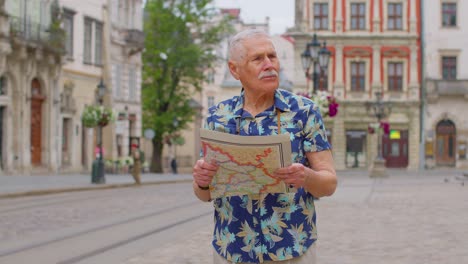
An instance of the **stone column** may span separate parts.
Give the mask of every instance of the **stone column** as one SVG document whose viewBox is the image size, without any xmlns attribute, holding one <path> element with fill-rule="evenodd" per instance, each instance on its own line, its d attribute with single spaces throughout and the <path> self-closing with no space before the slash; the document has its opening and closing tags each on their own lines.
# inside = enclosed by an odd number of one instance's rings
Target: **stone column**
<svg viewBox="0 0 468 264">
<path fill-rule="evenodd" d="M 409 29 L 411 34 L 417 34 L 417 18 L 416 1 L 418 0 L 409 0 L 410 8 L 410 29 Z"/>
<path fill-rule="evenodd" d="M 345 61 L 344 63 L 343 56 L 343 45 L 340 43 L 335 45 L 335 62 L 336 68 L 335 66 L 336 73 L 336 77 L 334 87 L 334 96 L 339 99 L 344 99 L 344 83 L 343 68 Z"/>
<path fill-rule="evenodd" d="M 343 9 L 342 2 L 341 0 L 337 0 L 336 3 L 336 31 L 337 33 L 341 33 L 344 31 L 343 26 L 343 12 L 342 14 Z"/>
<path fill-rule="evenodd" d="M 305 4 L 308 3 L 304 0 L 295 0 L 295 27 L 298 31 L 305 32 L 306 32 L 307 28 L 307 16 L 306 18 L 307 13 L 306 11 L 309 7 Z"/>
<path fill-rule="evenodd" d="M 372 94 L 376 91 L 382 91 L 383 89 L 383 85 L 381 81 L 381 54 L 380 50 L 381 46 L 379 45 L 373 45 L 373 57 L 372 55 L 373 61 L 373 66 L 372 64 L 373 70 L 373 74 L 372 79 L 373 77 L 372 86 Z"/>
<path fill-rule="evenodd" d="M 380 25 L 381 21 L 380 14 L 380 9 L 382 8 L 380 5 L 380 1 L 378 0 L 371 0 L 374 2 L 373 9 L 373 17 L 371 22 L 373 26 L 373 32 L 380 32 Z"/>
<path fill-rule="evenodd" d="M 410 66 L 410 74 L 409 79 L 410 77 L 409 88 L 409 99 L 414 100 L 419 100 L 419 87 L 418 70 L 419 64 L 417 60 L 418 50 L 418 48 L 414 43 L 411 47 L 410 62 L 409 60 Z"/>
<path fill-rule="evenodd" d="M 420 144 L 419 138 L 420 132 L 419 119 L 419 109 L 417 105 L 411 107 L 407 113 L 409 118 L 408 119 L 410 123 L 408 125 L 408 154 L 408 170 L 415 170 L 419 168 L 419 142 Z"/>
<path fill-rule="evenodd" d="M 50 120 L 49 124 L 51 128 L 56 128 L 50 130 L 49 153 L 48 164 L 49 170 L 53 172 L 57 172 L 61 166 L 62 162 L 61 157 L 61 140 L 63 136 L 62 133 L 63 130 L 61 125 L 62 119 L 60 113 L 60 95 L 59 82 L 61 70 L 61 65 L 59 64 L 56 66 L 49 64 L 50 70 L 48 75 L 49 79 L 49 86 L 47 97 L 50 98 L 49 113 L 48 113 Z M 71 139 L 73 143 L 75 134 L 74 132 Z"/>
<path fill-rule="evenodd" d="M 344 119 L 340 116 L 344 116 L 343 112 L 337 115 L 334 119 L 332 131 L 332 145 L 333 155 L 335 163 L 335 168 L 338 170 L 344 170 L 346 167 L 345 161 L 346 149 L 346 137 L 345 132 Z M 341 105 L 339 111 L 343 111 L 343 107 Z"/>
</svg>

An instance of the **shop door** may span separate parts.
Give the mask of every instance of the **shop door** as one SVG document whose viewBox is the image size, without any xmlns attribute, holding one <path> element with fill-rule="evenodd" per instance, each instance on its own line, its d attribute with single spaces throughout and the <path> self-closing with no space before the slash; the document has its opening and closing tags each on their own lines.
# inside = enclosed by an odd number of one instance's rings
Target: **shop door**
<svg viewBox="0 0 468 264">
<path fill-rule="evenodd" d="M 382 136 L 383 156 L 386 161 L 386 167 L 391 168 L 404 168 L 408 166 L 408 130 L 393 130 L 388 134 Z"/>
<path fill-rule="evenodd" d="M 41 156 L 42 146 L 42 104 L 45 98 L 41 95 L 40 82 L 35 78 L 32 82 L 31 95 L 31 116 L 30 123 L 31 121 L 30 139 L 31 163 L 35 166 L 40 165 L 42 160 Z"/>
<path fill-rule="evenodd" d="M 437 125 L 436 132 L 436 161 L 437 165 L 442 166 L 455 166 L 456 159 L 455 154 L 456 131 L 455 126 L 453 122 L 449 120 L 443 120 Z"/>
</svg>

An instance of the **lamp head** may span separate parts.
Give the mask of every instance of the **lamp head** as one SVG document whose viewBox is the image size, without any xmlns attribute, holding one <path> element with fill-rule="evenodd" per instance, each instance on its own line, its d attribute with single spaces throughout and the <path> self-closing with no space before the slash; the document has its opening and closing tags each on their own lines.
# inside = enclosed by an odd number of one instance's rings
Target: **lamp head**
<svg viewBox="0 0 468 264">
<path fill-rule="evenodd" d="M 97 91 L 96 95 L 98 100 L 103 100 L 104 97 L 106 93 L 107 89 L 104 83 L 102 77 L 100 81 L 100 82 L 97 86 Z"/>
<path fill-rule="evenodd" d="M 327 49 L 326 44 L 326 42 L 324 42 L 323 46 L 320 50 L 318 59 L 320 67 L 325 71 L 328 69 L 329 61 L 331 54 L 331 52 Z"/>
</svg>

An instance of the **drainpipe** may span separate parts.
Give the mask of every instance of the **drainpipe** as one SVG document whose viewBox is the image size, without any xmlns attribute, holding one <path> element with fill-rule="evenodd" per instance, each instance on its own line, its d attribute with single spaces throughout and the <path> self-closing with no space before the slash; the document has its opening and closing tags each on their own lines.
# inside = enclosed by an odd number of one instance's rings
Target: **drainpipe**
<svg viewBox="0 0 468 264">
<path fill-rule="evenodd" d="M 420 138 L 419 159 L 420 157 L 419 166 L 419 170 L 425 170 L 425 139 L 426 135 L 425 126 L 426 97 L 426 85 L 425 81 L 426 77 L 425 52 L 425 18 L 426 20 L 425 13 L 424 0 L 419 0 L 420 4 L 421 23 L 420 24 L 420 43 L 421 65 L 421 81 L 420 104 Z"/>
</svg>

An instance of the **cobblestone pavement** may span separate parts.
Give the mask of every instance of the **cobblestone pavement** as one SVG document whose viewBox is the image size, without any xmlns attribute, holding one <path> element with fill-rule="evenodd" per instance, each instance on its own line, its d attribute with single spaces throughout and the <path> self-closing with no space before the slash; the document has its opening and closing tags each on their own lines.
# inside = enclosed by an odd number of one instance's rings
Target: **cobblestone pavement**
<svg viewBox="0 0 468 264">
<path fill-rule="evenodd" d="M 318 218 L 317 222 L 319 238 L 317 245 L 319 264 L 359 264 L 363 263 L 394 264 L 412 264 L 416 263 L 433 264 L 457 264 L 468 263 L 468 185 L 462 186 L 456 178 L 461 172 L 441 170 L 409 173 L 405 171 L 392 171 L 390 177 L 374 179 L 368 178 L 365 172 L 341 172 L 339 186 L 335 194 L 331 197 L 321 198 L 316 204 Z M 188 234 L 185 239 L 128 259 L 124 264 L 144 264 L 175 263 L 179 264 L 212 263 L 212 250 L 210 246 L 212 219 L 207 219 L 211 222 L 198 230 L 187 230 Z"/>
</svg>

